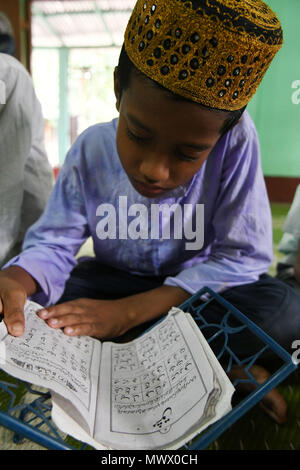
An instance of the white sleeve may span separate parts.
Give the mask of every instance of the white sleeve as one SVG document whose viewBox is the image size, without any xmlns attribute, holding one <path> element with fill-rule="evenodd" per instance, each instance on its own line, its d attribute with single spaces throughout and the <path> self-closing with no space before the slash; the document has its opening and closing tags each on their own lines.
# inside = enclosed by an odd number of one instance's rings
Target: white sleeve
<svg viewBox="0 0 300 470">
<path fill-rule="evenodd" d="M 283 231 L 295 237 L 295 239 L 300 240 L 300 185 L 299 185 L 296 190 L 296 191 L 292 204 L 290 208 L 284 224 Z"/>
<path fill-rule="evenodd" d="M 30 152 L 25 162 L 24 175 L 24 189 L 19 240 L 22 241 L 27 230 L 41 215 L 45 208 L 54 184 L 53 172 L 49 163 L 44 144 L 44 121 L 41 106 L 35 94 L 33 85 L 28 84 L 28 92 L 31 102 L 30 106 L 32 110 L 32 117 L 31 126 L 32 132 Z"/>
<path fill-rule="evenodd" d="M 2 89 L 2 94 L 0 106 L 0 164 L 1 168 L 0 183 L 0 266 L 20 251 L 23 238 L 27 229 L 40 216 L 44 209 L 51 190 L 53 181 L 52 172 L 43 144 L 44 134 L 43 128 L 44 124 L 40 105 L 35 94 L 32 79 L 22 64 L 12 57 L 5 54 L 0 54 L 0 81 Z"/>
</svg>

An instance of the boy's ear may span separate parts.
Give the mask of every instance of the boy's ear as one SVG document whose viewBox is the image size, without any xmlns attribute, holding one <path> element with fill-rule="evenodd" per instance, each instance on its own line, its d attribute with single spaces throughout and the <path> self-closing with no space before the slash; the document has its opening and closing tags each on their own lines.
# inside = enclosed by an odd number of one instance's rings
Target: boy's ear
<svg viewBox="0 0 300 470">
<path fill-rule="evenodd" d="M 118 75 L 117 71 L 118 69 L 119 68 L 115 67 L 114 72 L 114 91 L 117 102 L 116 100 L 116 107 L 117 111 L 119 111 L 120 105 L 120 87 L 119 82 Z"/>
</svg>

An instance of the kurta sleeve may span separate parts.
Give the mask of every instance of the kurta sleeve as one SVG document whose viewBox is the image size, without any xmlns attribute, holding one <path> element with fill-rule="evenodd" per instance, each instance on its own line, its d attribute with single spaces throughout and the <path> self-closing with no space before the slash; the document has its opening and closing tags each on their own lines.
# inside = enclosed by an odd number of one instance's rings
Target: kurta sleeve
<svg viewBox="0 0 300 470">
<path fill-rule="evenodd" d="M 293 235 L 296 240 L 300 240 L 300 185 L 298 185 L 295 194 L 293 201 L 289 210 L 283 227 L 283 231 L 286 233 Z"/>
<path fill-rule="evenodd" d="M 289 209 L 283 228 L 283 235 L 277 247 L 280 252 L 285 255 L 285 256 L 280 259 L 280 264 L 283 264 L 293 266 L 297 263 L 298 247 L 300 239 L 300 185 L 298 185 L 295 194 L 293 201 Z"/>
<path fill-rule="evenodd" d="M 27 229 L 40 217 L 46 206 L 48 199 L 53 188 L 54 179 L 53 174 L 46 152 L 44 142 L 44 120 L 40 103 L 37 98 L 32 84 L 28 76 L 28 86 L 26 87 L 27 101 L 30 101 L 31 117 L 31 145 L 29 153 L 25 163 L 24 172 L 24 190 L 21 217 L 19 240 L 21 246 Z"/>
<path fill-rule="evenodd" d="M 273 259 L 272 232 L 272 220 L 270 207 L 261 166 L 259 141 L 254 124 L 247 129 L 243 128 L 239 135 L 233 131 L 228 141 L 219 182 L 219 186 L 211 221 L 213 227 L 214 239 L 211 245 L 209 256 L 204 261 L 197 263 L 182 271 L 176 276 L 166 278 L 164 285 L 177 286 L 193 294 L 206 285 L 216 292 L 220 292 L 232 287 L 255 282 L 260 275 L 268 271 Z"/>
</svg>

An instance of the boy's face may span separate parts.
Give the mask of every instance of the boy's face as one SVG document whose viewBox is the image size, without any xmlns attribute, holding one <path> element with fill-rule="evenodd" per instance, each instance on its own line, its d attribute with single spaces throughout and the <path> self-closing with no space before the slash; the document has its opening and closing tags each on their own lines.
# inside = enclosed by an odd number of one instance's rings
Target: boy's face
<svg viewBox="0 0 300 470">
<path fill-rule="evenodd" d="M 115 72 L 115 92 L 117 100 L 117 108 L 119 112 L 119 121 L 117 133 L 117 148 L 121 163 L 133 187 L 143 196 L 155 198 L 189 181 L 201 167 L 220 137 L 220 132 L 226 116 L 204 109 L 195 103 L 184 101 L 176 101 L 163 90 L 150 84 L 148 80 L 142 76 L 132 72 L 128 89 L 124 90 L 120 101 L 117 75 Z"/>
</svg>

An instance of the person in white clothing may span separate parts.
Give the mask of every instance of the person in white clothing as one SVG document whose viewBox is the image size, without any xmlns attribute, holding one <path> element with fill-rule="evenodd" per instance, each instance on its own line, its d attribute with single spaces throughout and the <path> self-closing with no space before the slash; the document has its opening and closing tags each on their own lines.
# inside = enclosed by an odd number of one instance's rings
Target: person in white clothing
<svg viewBox="0 0 300 470">
<path fill-rule="evenodd" d="M 283 229 L 283 235 L 278 246 L 278 249 L 284 256 L 279 259 L 277 266 L 277 273 L 276 277 L 295 288 L 300 294 L 300 185 L 298 185 L 295 193 L 294 198 L 286 218 Z"/>
<path fill-rule="evenodd" d="M 42 214 L 53 186 L 53 172 L 47 157 L 44 145 L 44 121 L 40 104 L 36 96 L 31 76 L 19 61 L 7 53 L 0 53 L 0 191 L 0 267 L 13 256 L 20 252 L 23 239 L 27 230 Z M 1 49 L 1 36 L 7 36 L 4 26 L 3 18 L 1 14 L 0 19 L 0 51 Z"/>
</svg>

